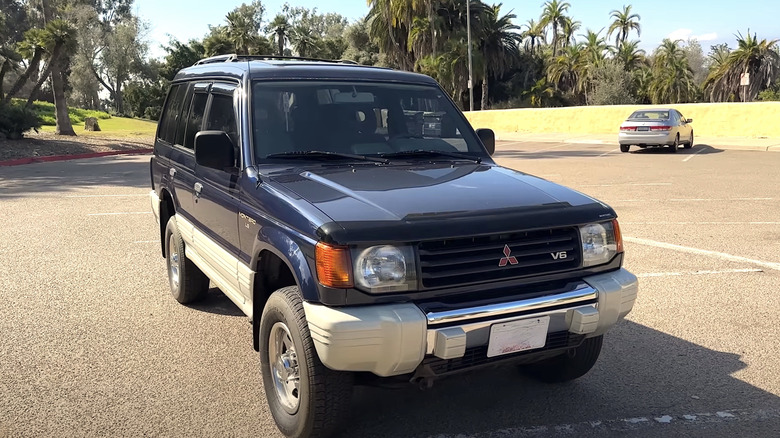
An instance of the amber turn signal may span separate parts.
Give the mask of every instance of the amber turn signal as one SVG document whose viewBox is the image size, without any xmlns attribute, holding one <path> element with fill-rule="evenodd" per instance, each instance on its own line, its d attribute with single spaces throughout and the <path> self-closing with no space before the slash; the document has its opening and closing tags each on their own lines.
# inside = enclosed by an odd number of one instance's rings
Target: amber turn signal
<svg viewBox="0 0 780 438">
<path fill-rule="evenodd" d="M 345 247 L 333 246 L 320 242 L 315 246 L 315 260 L 318 279 L 320 284 L 327 287 L 336 288 L 349 288 L 353 287 L 352 271 L 352 264 L 349 249 Z"/>
<path fill-rule="evenodd" d="M 619 224 L 617 219 L 613 219 L 612 222 L 613 227 L 616 246 L 616 250 L 619 254 L 623 252 L 623 244 L 622 235 Z"/>
</svg>

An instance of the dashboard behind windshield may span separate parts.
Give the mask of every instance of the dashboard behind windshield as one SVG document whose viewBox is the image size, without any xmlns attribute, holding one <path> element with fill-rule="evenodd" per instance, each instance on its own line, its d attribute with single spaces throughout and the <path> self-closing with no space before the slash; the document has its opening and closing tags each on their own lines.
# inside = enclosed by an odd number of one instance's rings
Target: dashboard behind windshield
<svg viewBox="0 0 780 438">
<path fill-rule="evenodd" d="M 262 160 L 270 155 L 310 151 L 319 151 L 365 155 L 380 155 L 407 151 L 424 150 L 463 153 L 479 157 L 486 156 L 485 152 L 449 99 L 437 87 L 387 83 L 316 81 L 263 82 L 259 81 L 252 86 L 252 123 L 255 158 Z"/>
</svg>

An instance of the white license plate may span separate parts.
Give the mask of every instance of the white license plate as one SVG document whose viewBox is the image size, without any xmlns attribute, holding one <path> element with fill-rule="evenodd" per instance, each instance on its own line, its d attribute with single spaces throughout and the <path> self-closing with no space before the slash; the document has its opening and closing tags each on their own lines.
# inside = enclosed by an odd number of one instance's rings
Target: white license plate
<svg viewBox="0 0 780 438">
<path fill-rule="evenodd" d="M 650 130 L 649 127 L 639 127 L 638 126 L 637 131 L 648 131 Z"/>
<path fill-rule="evenodd" d="M 550 316 L 540 317 L 504 323 L 495 324 L 491 326 L 487 357 L 492 357 L 533 349 L 541 348 L 545 346 Z"/>
</svg>

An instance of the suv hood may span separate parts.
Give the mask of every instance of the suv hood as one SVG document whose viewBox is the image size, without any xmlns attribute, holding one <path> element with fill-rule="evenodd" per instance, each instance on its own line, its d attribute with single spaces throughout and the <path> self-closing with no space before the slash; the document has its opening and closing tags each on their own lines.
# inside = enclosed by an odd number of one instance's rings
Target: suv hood
<svg viewBox="0 0 780 438">
<path fill-rule="evenodd" d="M 469 228 L 468 235 L 505 230 L 516 230 L 522 227 L 544 228 L 555 225 L 571 225 L 615 217 L 614 212 L 607 206 L 583 194 L 540 178 L 491 164 L 449 163 L 430 164 L 376 166 L 371 165 L 300 168 L 269 176 L 275 182 L 294 192 L 318 208 L 337 223 L 323 226 L 321 236 L 353 234 L 349 240 L 386 240 L 391 237 L 404 239 L 430 238 L 441 233 L 442 221 L 447 219 L 446 236 L 452 236 L 453 228 L 463 228 L 458 234 L 462 234 Z M 426 228 L 423 236 L 414 236 Z M 385 235 L 383 231 L 391 232 L 392 236 Z M 327 240 L 342 241 L 336 238 Z"/>
</svg>

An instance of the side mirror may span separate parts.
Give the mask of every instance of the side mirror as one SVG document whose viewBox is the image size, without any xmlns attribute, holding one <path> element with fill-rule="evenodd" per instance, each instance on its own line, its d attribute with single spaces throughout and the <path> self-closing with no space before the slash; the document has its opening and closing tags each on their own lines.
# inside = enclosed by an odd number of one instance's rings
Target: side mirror
<svg viewBox="0 0 780 438">
<path fill-rule="evenodd" d="M 489 129 L 477 129 L 476 132 L 477 135 L 485 147 L 488 153 L 492 156 L 495 151 L 495 135 L 493 130 Z"/>
<path fill-rule="evenodd" d="M 233 143 L 228 134 L 223 131 L 200 131 L 195 135 L 194 146 L 196 163 L 201 166 L 221 170 L 235 166 L 235 156 Z"/>
<path fill-rule="evenodd" d="M 693 119 L 689 119 L 691 118 L 685 120 L 686 124 L 689 124 L 693 122 Z"/>
</svg>

